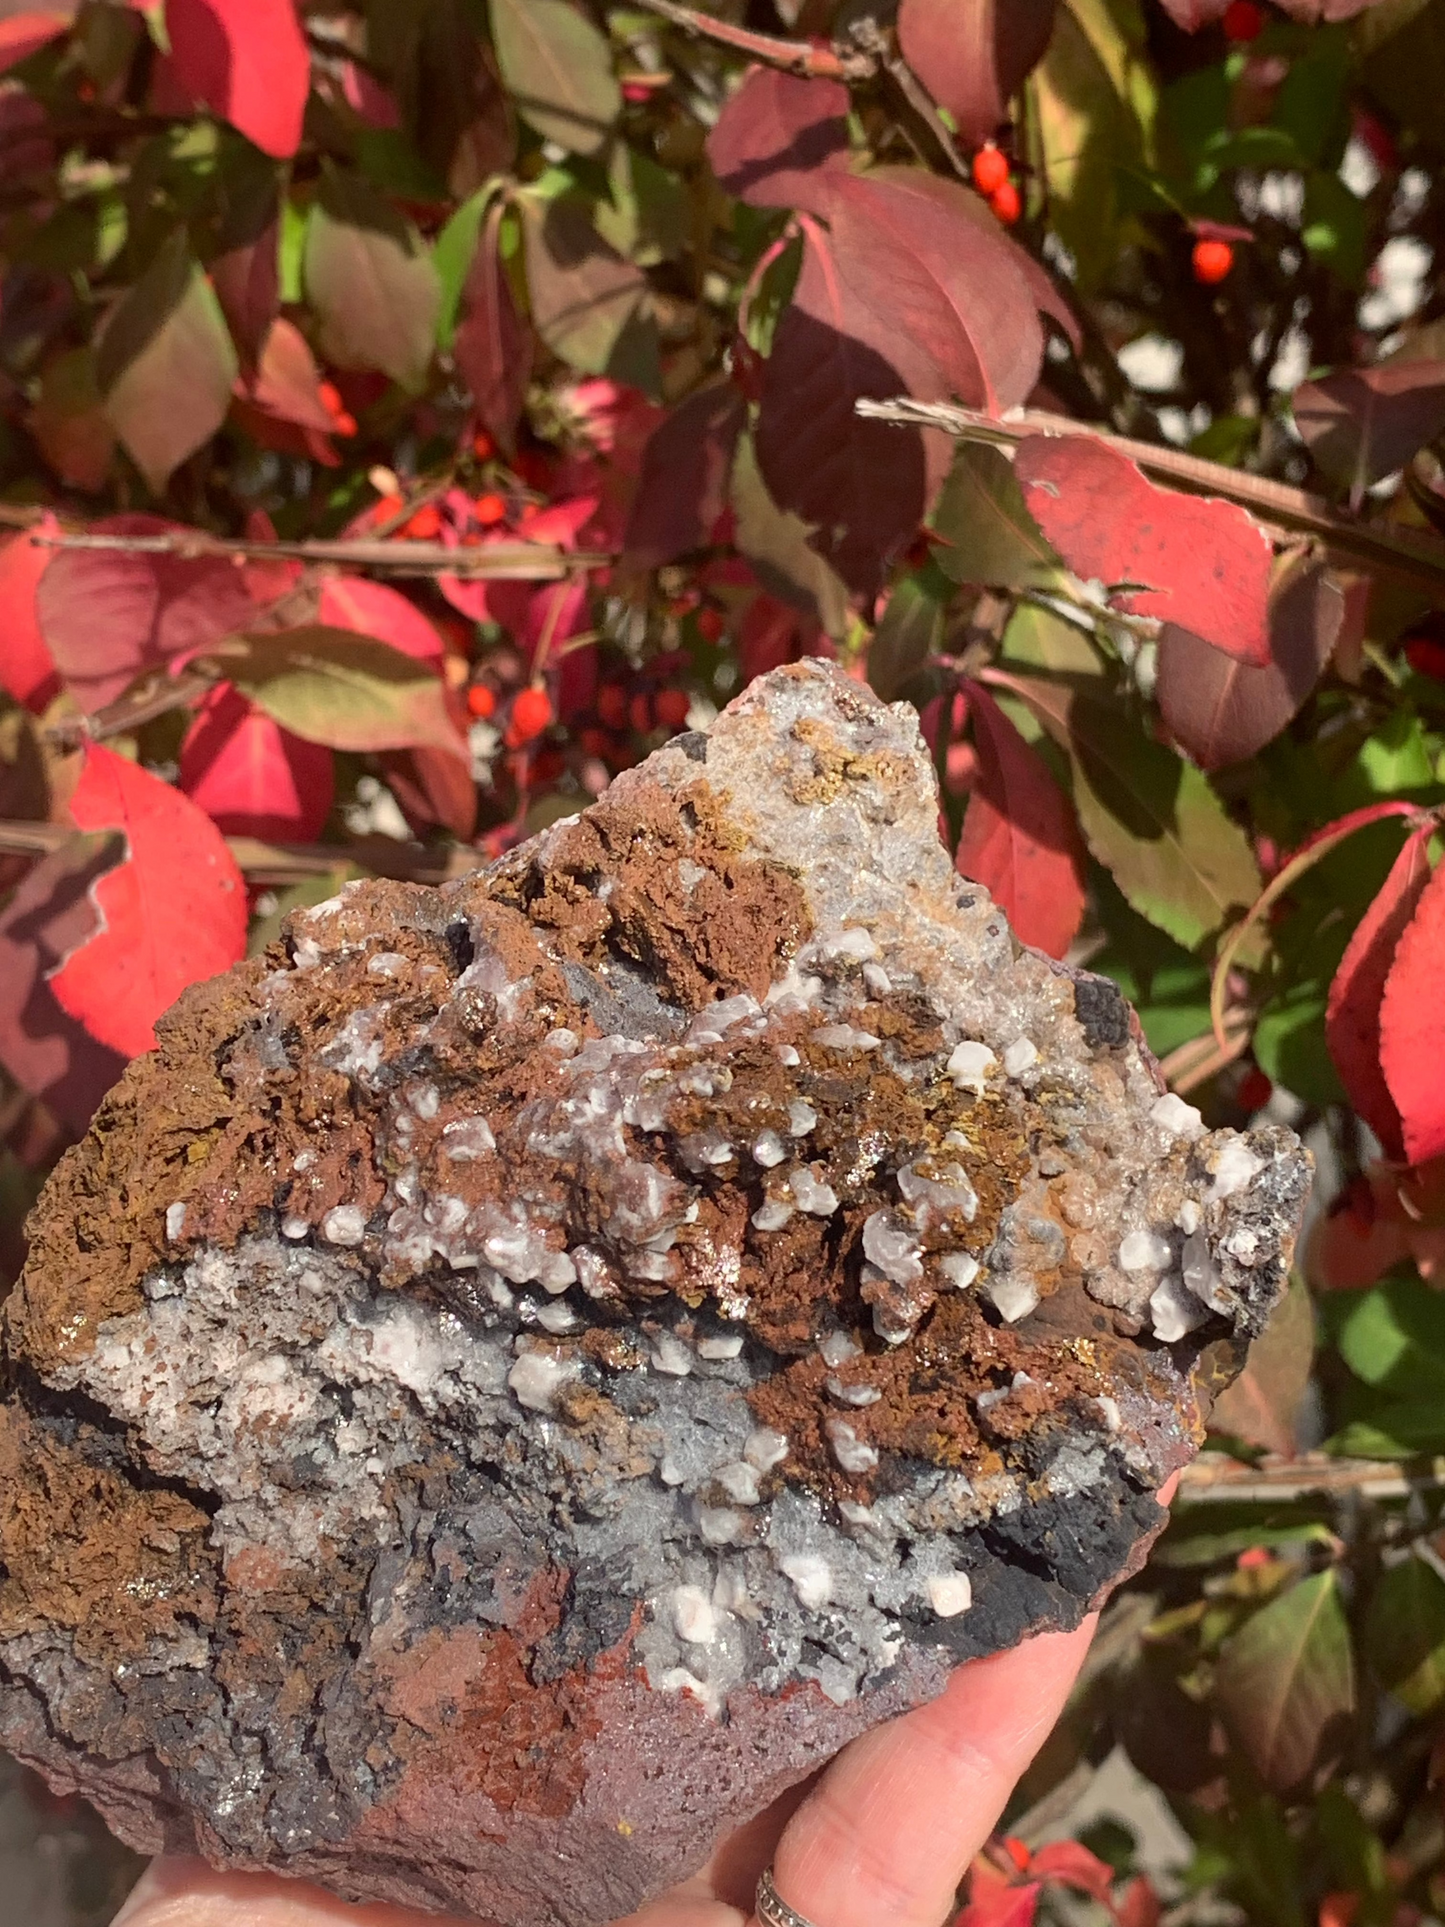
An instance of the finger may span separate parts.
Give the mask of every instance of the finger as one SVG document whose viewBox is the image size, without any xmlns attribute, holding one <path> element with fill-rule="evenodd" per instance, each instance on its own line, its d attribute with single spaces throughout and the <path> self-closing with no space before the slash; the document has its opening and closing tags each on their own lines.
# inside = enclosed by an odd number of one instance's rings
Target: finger
<svg viewBox="0 0 1445 1927">
<path fill-rule="evenodd" d="M 112 1923 L 112 1927 L 476 1927 L 452 1915 L 420 1914 L 384 1903 L 356 1907 L 309 1884 L 272 1875 L 219 1872 L 200 1859 L 176 1856 L 154 1860 Z"/>
<path fill-rule="evenodd" d="M 819 1927 L 939 1927 L 963 1873 L 992 1830 L 1013 1788 L 1054 1724 L 1087 1651 L 1095 1622 L 1092 1616 L 1074 1633 L 1041 1635 L 1006 1653 L 960 1667 L 940 1698 L 858 1739 L 839 1756 L 785 1832 L 775 1856 L 775 1882 L 782 1898 Z"/>
</svg>

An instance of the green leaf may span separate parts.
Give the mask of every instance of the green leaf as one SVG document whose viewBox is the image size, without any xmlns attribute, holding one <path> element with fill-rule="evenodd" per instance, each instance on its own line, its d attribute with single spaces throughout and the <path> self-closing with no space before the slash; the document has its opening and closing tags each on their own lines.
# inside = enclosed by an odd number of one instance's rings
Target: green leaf
<svg viewBox="0 0 1445 1927">
<path fill-rule="evenodd" d="M 1340 281 L 1354 287 L 1363 276 L 1368 233 L 1366 208 L 1336 174 L 1313 169 L 1307 176 L 1300 239 L 1312 255 L 1326 264 Z"/>
<path fill-rule="evenodd" d="M 463 289 L 475 255 L 482 221 L 493 198 L 501 186 L 500 180 L 492 180 L 481 187 L 457 208 L 435 241 L 432 256 L 441 291 L 436 330 L 437 346 L 445 352 L 451 348 L 456 328 Z"/>
<path fill-rule="evenodd" d="M 1084 836 L 1093 855 L 1110 871 L 1132 907 L 1190 950 L 1254 902 L 1262 885 L 1250 843 L 1201 772 L 1143 734 L 1129 718 L 1118 693 L 1100 676 L 1047 680 L 998 672 L 1002 685 L 1021 697 L 1071 758 L 1075 802 Z"/>
<path fill-rule="evenodd" d="M 936 650 L 942 632 L 943 606 L 915 576 L 906 576 L 896 584 L 868 649 L 867 664 L 869 683 L 884 701 L 894 701 Z"/>
<path fill-rule="evenodd" d="M 318 625 L 233 639 L 211 654 L 221 672 L 279 724 L 307 740 L 348 751 L 433 747 L 464 756 L 465 744 L 448 711 L 442 682 L 432 667 L 380 641 L 348 631 Z"/>
<path fill-rule="evenodd" d="M 981 441 L 961 441 L 935 506 L 930 524 L 944 541 L 932 551 L 937 566 L 954 582 L 1013 589 L 1062 590 L 1069 582 L 1068 570 L 1028 511 L 1010 461 L 999 449 Z"/>
<path fill-rule="evenodd" d="M 565 191 L 545 200 L 532 191 L 516 198 L 523 220 L 527 280 L 534 323 L 546 344 L 576 370 L 628 382 L 653 395 L 659 394 L 661 377 L 658 340 L 645 277 L 636 265 L 623 259 L 597 234 L 590 203 L 577 192 Z"/>
<path fill-rule="evenodd" d="M 1336 1340 L 1337 1349 L 1357 1378 L 1402 1400 L 1438 1398 L 1445 1409 L 1445 1298 L 1417 1279 L 1389 1280 L 1364 1294 L 1346 1317 Z"/>
<path fill-rule="evenodd" d="M 595 218 L 598 231 L 617 252 L 642 266 L 653 265 L 681 254 L 687 243 L 690 211 L 687 190 L 680 178 L 662 167 L 648 155 L 621 140 L 614 145 L 609 170 L 610 199 L 599 204 Z"/>
<path fill-rule="evenodd" d="M 225 418 L 238 370 L 237 357 L 214 291 L 190 251 L 184 230 L 175 231 L 113 312 L 96 347 L 96 378 L 107 419 L 153 490 L 161 494 L 173 470 L 211 438 Z"/>
<path fill-rule="evenodd" d="M 1379 1405 L 1370 1417 L 1353 1419 L 1325 1443 L 1325 1450 L 1342 1457 L 1399 1461 L 1423 1455 L 1433 1455 L 1445 1449 L 1445 1407 L 1438 1401 Z"/>
<path fill-rule="evenodd" d="M 414 393 L 424 385 L 432 354 L 441 290 L 438 274 L 416 228 L 355 174 L 344 174 L 328 165 L 323 173 L 306 240 L 304 267 L 306 290 L 320 317 L 323 353 L 343 367 L 378 369 Z"/>
<path fill-rule="evenodd" d="M 300 205 L 288 197 L 283 200 L 278 259 L 279 299 L 285 305 L 300 304 L 303 299 L 303 266 L 311 215 L 310 207 Z"/>
<path fill-rule="evenodd" d="M 1363 1649 L 1378 1678 L 1416 1715 L 1428 1712 L 1445 1697 L 1445 1582 L 1433 1565 L 1421 1557 L 1411 1556 L 1384 1571 L 1376 1587 L 1365 1625 Z"/>
<path fill-rule="evenodd" d="M 1223 1715 L 1263 1781 L 1282 1791 L 1298 1785 L 1312 1769 L 1322 1748 L 1333 1738 L 1330 1729 L 1354 1709 L 1354 1672 L 1350 1635 L 1333 1569 L 1304 1579 L 1251 1616 L 1221 1649 L 1214 1687 Z"/>
<path fill-rule="evenodd" d="M 491 0 L 492 35 L 502 76 L 520 114 L 543 138 L 582 156 L 599 152 L 621 108 L 621 94 L 605 38 L 568 0 Z"/>
<path fill-rule="evenodd" d="M 1239 1502 L 1191 1504 L 1177 1500 L 1168 1529 L 1150 1554 L 1151 1562 L 1174 1568 L 1195 1568 L 1236 1559 L 1241 1552 L 1257 1547 L 1276 1549 L 1313 1544 L 1331 1545 L 1332 1533 L 1322 1517 L 1296 1516 L 1307 1508 Z"/>
</svg>

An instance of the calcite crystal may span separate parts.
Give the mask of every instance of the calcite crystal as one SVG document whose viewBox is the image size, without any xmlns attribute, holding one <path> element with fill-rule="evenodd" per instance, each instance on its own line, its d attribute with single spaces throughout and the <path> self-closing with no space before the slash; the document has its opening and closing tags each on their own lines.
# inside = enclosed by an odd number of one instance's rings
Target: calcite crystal
<svg viewBox="0 0 1445 1927">
<path fill-rule="evenodd" d="M 440 891 L 369 881 L 291 919 L 281 944 L 183 998 L 55 1175 L 35 1215 L 31 1263 L 7 1307 L 0 1435 L 0 1741 L 63 1787 L 81 1786 L 129 1842 L 320 1879 L 343 1894 L 460 1910 L 513 1927 L 583 1927 L 625 1913 L 698 1866 L 713 1845 L 868 1726 L 938 1692 L 955 1662 L 1077 1620 L 1140 1562 L 1163 1517 L 1155 1491 L 1197 1448 L 1206 1407 L 1281 1292 L 1307 1181 L 1307 1158 L 1288 1131 L 1211 1132 L 1162 1083 L 1114 987 L 1020 948 L 985 892 L 955 875 L 937 836 L 937 792 L 915 714 L 809 662 L 758 681 L 705 734 L 686 734 L 493 868 Z"/>
</svg>

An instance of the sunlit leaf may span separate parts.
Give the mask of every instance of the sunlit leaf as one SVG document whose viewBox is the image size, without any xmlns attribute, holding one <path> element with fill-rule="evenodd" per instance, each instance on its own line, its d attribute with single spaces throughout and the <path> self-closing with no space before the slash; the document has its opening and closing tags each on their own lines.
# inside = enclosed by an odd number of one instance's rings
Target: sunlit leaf
<svg viewBox="0 0 1445 1927">
<path fill-rule="evenodd" d="M 569 0 L 490 0 L 493 36 L 502 75 L 521 115 L 546 139 L 582 156 L 597 153 L 621 107 L 621 91 L 613 71 L 608 45 L 599 32 Z"/>
<path fill-rule="evenodd" d="M 280 725 L 309 741 L 342 750 L 362 751 L 429 746 L 463 754 L 464 744 L 446 703 L 444 686 L 434 667 L 381 642 L 347 630 L 312 626 L 248 636 L 229 643 L 215 658 L 222 673 Z"/>
<path fill-rule="evenodd" d="M 898 11 L 898 35 L 903 56 L 937 103 L 948 110 L 963 139 L 973 145 L 989 138 L 1007 117 L 1010 100 L 1048 45 L 1055 18 L 1055 0 L 903 0 Z"/>
<path fill-rule="evenodd" d="M 1380 1062 L 1390 1094 L 1399 1110 L 1405 1154 L 1413 1164 L 1445 1153 L 1445 1080 L 1440 1073 L 1445 1060 L 1445 863 L 1439 864 L 1421 893 L 1415 911 L 1399 939 L 1385 984 L 1380 1010 Z"/>
<path fill-rule="evenodd" d="M 407 389 L 422 386 L 431 360 L 441 296 L 440 283 L 428 252 L 414 226 L 356 175 L 329 167 L 324 172 L 306 236 L 304 269 L 306 288 L 321 320 L 321 344 L 328 357 L 343 367 L 379 369 Z"/>
<path fill-rule="evenodd" d="M 188 94 L 227 120 L 267 154 L 283 158 L 293 155 L 299 143 L 310 82 L 310 56 L 292 0 L 165 0 L 165 26 L 176 75 Z"/>
</svg>

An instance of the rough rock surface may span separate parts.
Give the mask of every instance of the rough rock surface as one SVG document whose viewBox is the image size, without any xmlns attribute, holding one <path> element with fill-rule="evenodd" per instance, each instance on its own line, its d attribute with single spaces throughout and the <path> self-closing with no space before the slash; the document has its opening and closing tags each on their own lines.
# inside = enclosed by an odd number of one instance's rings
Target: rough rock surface
<svg viewBox="0 0 1445 1927">
<path fill-rule="evenodd" d="M 759 681 L 704 735 L 683 736 L 492 870 L 440 891 L 371 881 L 293 919 L 280 946 L 184 997 L 52 1180 L 36 1214 L 31 1264 L 7 1307 L 0 1433 L 0 1743 L 97 1802 L 126 1840 L 315 1877 L 347 1895 L 451 1907 L 515 1927 L 577 1927 L 625 1913 L 701 1862 L 711 1844 L 876 1721 L 939 1691 L 952 1664 L 1078 1618 L 1140 1561 L 1162 1518 L 1154 1491 L 1196 1449 L 1207 1404 L 1280 1293 L 1307 1181 L 1307 1157 L 1285 1130 L 1203 1134 L 1197 1113 L 1162 1091 L 1129 1011 L 1111 985 L 1020 951 L 986 893 L 956 877 L 936 837 L 937 792 L 914 714 L 811 662 Z"/>
</svg>

